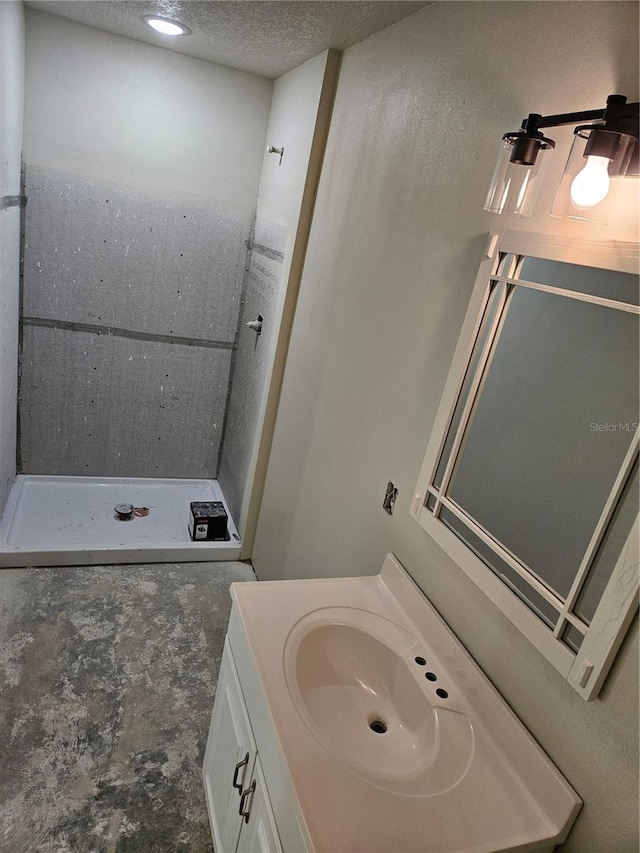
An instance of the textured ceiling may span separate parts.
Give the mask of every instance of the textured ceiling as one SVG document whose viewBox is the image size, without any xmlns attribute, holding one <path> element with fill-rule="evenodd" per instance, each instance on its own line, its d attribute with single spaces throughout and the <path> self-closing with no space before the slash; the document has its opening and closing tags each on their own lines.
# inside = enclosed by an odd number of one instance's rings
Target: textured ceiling
<svg viewBox="0 0 640 853">
<path fill-rule="evenodd" d="M 26 6 L 150 44 L 158 45 L 191 56 L 272 78 L 277 77 L 331 46 L 343 50 L 433 2 L 406 2 L 402 0 L 336 0 L 277 0 L 273 3 L 262 0 L 28 0 Z M 148 14 L 162 15 L 181 22 L 191 30 L 190 34 L 173 38 L 155 33 L 141 19 Z"/>
</svg>

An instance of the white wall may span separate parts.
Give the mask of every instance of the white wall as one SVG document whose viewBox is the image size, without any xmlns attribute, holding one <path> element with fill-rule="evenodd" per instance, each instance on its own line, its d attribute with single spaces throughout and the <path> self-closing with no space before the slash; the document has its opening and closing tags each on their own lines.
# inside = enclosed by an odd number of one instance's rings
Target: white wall
<svg viewBox="0 0 640 853">
<path fill-rule="evenodd" d="M 262 161 L 263 142 L 273 83 L 265 78 L 206 62 L 29 9 L 27 13 L 28 59 L 24 159 L 29 164 L 159 192 L 183 192 L 210 199 L 223 199 L 226 206 L 253 212 Z"/>
<path fill-rule="evenodd" d="M 279 147 L 285 146 L 285 155 L 280 163 L 278 155 L 265 152 L 263 162 L 258 197 L 257 217 L 285 226 L 290 237 L 289 246 L 293 244 L 299 220 L 320 105 L 328 65 L 335 72 L 336 57 L 334 52 L 326 51 L 278 78 L 274 83 L 267 135 L 267 143 Z"/>
<path fill-rule="evenodd" d="M 20 206 L 17 200 L 21 193 L 21 163 L 25 61 L 25 41 L 23 5 L 19 2 L 0 3 L 0 516 L 16 471 L 16 424 L 20 236 Z"/>
<path fill-rule="evenodd" d="M 585 703 L 408 516 L 409 506 L 488 230 L 497 227 L 629 240 L 637 238 L 637 213 L 628 207 L 607 227 L 550 218 L 549 211 L 570 143 L 571 129 L 554 130 L 557 146 L 549 187 L 532 221 L 494 217 L 481 210 L 502 133 L 516 129 L 528 112 L 555 113 L 601 107 L 609 93 L 619 92 L 638 101 L 637 4 L 623 2 L 439 2 L 345 52 L 295 322 L 253 558 L 260 579 L 377 573 L 388 550 L 397 555 L 587 804 L 563 850 L 569 853 L 629 853 L 637 851 L 638 660 L 637 619 L 597 702 Z M 400 488 L 394 516 L 388 517 L 380 506 L 389 478 Z"/>
<path fill-rule="evenodd" d="M 311 213 L 327 136 L 340 59 L 337 51 L 326 51 L 275 80 L 266 137 L 268 144 L 286 151 L 282 158 L 265 150 L 259 188 L 253 248 L 247 280 L 243 313 L 220 471 L 220 480 L 244 540 L 244 552 L 250 556 L 254 522 L 261 496 L 262 480 L 269 452 L 274 411 L 277 405 L 285 352 L 298 290 L 302 260 L 305 252 Z M 263 330 L 258 339 L 245 323 L 259 316 L 264 317 Z"/>
</svg>

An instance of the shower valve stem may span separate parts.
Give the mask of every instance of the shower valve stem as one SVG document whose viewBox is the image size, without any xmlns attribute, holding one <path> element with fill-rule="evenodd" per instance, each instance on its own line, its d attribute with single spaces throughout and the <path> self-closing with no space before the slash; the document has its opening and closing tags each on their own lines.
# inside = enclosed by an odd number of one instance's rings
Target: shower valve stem
<svg viewBox="0 0 640 853">
<path fill-rule="evenodd" d="M 247 327 L 255 331 L 258 337 L 261 333 L 262 329 L 263 319 L 262 315 L 258 315 L 257 319 L 246 323 Z"/>
</svg>

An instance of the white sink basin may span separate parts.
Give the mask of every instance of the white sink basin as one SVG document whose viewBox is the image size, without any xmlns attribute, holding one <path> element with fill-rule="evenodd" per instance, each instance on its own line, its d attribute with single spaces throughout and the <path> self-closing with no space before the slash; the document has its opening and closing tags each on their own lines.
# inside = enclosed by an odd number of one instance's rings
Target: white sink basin
<svg viewBox="0 0 640 853">
<path fill-rule="evenodd" d="M 417 663 L 413 651 L 417 641 L 409 632 L 385 618 L 357 608 L 334 607 L 316 610 L 301 619 L 290 632 L 285 645 L 284 663 L 287 685 L 294 704 L 311 732 L 337 759 L 361 777 L 389 790 L 410 795 L 439 793 L 455 785 L 467 771 L 473 751 L 473 729 L 466 715 L 449 707 L 434 692 L 434 682 L 425 678 L 425 672 L 431 673 L 421 657 Z"/>
<path fill-rule="evenodd" d="M 239 672 L 250 672 L 257 688 L 244 690 L 251 720 L 269 715 L 270 723 L 261 731 L 260 753 L 265 764 L 272 760 L 285 768 L 307 849 L 316 853 L 499 853 L 547 853 L 564 841 L 581 806 L 580 799 L 517 718 L 394 557 L 389 554 L 379 575 L 369 577 L 234 584 L 229 638 Z M 288 802 L 284 792 L 273 797 L 276 802 Z"/>
</svg>

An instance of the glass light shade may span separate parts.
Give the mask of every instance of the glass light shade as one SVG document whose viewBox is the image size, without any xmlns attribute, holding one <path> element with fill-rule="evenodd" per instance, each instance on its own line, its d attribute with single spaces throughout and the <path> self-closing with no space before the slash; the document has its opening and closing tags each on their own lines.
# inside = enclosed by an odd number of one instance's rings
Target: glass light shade
<svg viewBox="0 0 640 853">
<path fill-rule="evenodd" d="M 506 138 L 502 140 L 498 160 L 484 205 L 484 209 L 490 212 L 499 214 L 508 213 L 528 218 L 533 212 L 547 168 L 548 158 L 547 149 L 543 147 L 539 149 L 533 166 L 510 162 L 515 140 Z"/>
<path fill-rule="evenodd" d="M 635 141 L 632 136 L 607 130 L 595 125 L 589 128 L 577 128 L 570 153 L 552 209 L 552 215 L 606 223 L 614 203 L 617 187 L 625 174 L 633 153 Z"/>
</svg>

